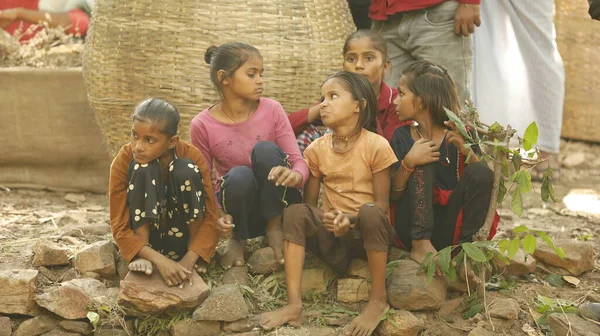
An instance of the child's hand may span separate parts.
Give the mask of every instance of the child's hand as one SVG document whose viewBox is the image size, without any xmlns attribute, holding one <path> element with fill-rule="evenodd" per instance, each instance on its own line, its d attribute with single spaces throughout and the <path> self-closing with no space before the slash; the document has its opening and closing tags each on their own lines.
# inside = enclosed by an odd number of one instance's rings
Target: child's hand
<svg viewBox="0 0 600 336">
<path fill-rule="evenodd" d="M 302 183 L 303 178 L 299 172 L 293 171 L 286 167 L 281 166 L 273 167 L 269 173 L 268 178 L 269 180 L 274 181 L 276 186 L 294 187 Z"/>
<path fill-rule="evenodd" d="M 188 270 L 193 270 L 197 260 L 198 259 L 193 257 L 193 252 L 188 252 L 178 263 L 183 267 Z M 192 277 L 192 273 L 190 273 L 187 277 L 181 285 L 180 283 L 180 288 L 183 288 L 184 283 L 188 281 L 190 286 L 193 286 Z"/>
<path fill-rule="evenodd" d="M 4 29 L 6 28 L 15 21 L 19 19 L 19 9 L 17 8 L 10 8 L 12 9 L 8 9 L 0 11 L 0 28 Z"/>
<path fill-rule="evenodd" d="M 192 272 L 184 267 L 179 263 L 165 257 L 155 263 L 161 275 L 167 286 L 177 286 L 181 284 L 190 276 Z"/>
<path fill-rule="evenodd" d="M 341 237 L 347 234 L 350 228 L 350 221 L 348 217 L 340 211 L 338 210 L 338 214 L 334 220 L 333 224 L 334 226 L 334 230 L 333 232 L 335 237 Z"/>
<path fill-rule="evenodd" d="M 324 225 L 328 231 L 334 233 L 335 236 L 338 237 L 344 236 L 350 229 L 350 221 L 348 217 L 339 210 L 332 210 L 324 214 L 322 220 Z"/>
<path fill-rule="evenodd" d="M 439 144 L 436 144 L 432 141 L 421 138 L 415 142 L 412 147 L 408 153 L 404 158 L 404 163 L 408 168 L 413 169 L 418 166 L 424 165 L 430 163 L 438 161 L 440 156 L 439 148 Z"/>
<path fill-rule="evenodd" d="M 216 228 L 220 236 L 226 238 L 230 236 L 235 226 L 233 223 L 233 219 L 231 215 L 225 214 L 217 220 Z"/>
<path fill-rule="evenodd" d="M 470 148 L 466 147 L 465 148 L 466 142 L 462 134 L 458 130 L 456 125 L 451 121 L 445 121 L 444 123 L 447 127 L 451 128 L 451 131 L 445 129 L 446 135 L 446 141 L 451 144 L 452 144 L 464 155 L 468 155 Z"/>
</svg>

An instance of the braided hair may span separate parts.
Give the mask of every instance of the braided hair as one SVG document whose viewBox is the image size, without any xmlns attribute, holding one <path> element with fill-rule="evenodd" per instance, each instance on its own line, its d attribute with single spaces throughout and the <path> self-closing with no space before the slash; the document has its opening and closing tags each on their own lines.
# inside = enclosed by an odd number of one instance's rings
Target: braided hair
<svg viewBox="0 0 600 336">
<path fill-rule="evenodd" d="M 457 88 L 454 82 L 444 67 L 428 61 L 422 60 L 412 62 L 405 67 L 402 72 L 402 76 L 404 76 L 407 86 L 414 95 L 421 98 L 425 109 L 427 107 L 432 115 L 433 122 L 438 125 L 444 126 L 444 121 L 448 120 L 444 107 L 456 113 L 460 110 L 460 106 Z"/>
</svg>

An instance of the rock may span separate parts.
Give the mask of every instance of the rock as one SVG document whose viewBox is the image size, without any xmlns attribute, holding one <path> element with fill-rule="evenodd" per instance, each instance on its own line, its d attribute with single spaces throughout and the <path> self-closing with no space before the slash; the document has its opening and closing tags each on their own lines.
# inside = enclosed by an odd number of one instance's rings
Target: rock
<svg viewBox="0 0 600 336">
<path fill-rule="evenodd" d="M 592 322 L 585 320 L 577 315 L 571 314 L 566 314 L 567 316 L 561 313 L 556 313 L 548 316 L 546 321 L 550 327 L 554 332 L 555 336 L 595 336 L 600 335 L 600 327 Z M 571 332 L 569 332 L 569 323 L 570 325 Z"/>
<path fill-rule="evenodd" d="M 78 238 L 83 239 L 90 236 L 104 236 L 112 233 L 109 225 L 104 223 L 97 223 L 92 225 L 88 224 L 80 225 L 70 225 L 65 227 L 63 232 L 62 240 L 66 239 L 75 246 L 82 243 Z M 67 239 L 70 237 L 72 239 Z"/>
<path fill-rule="evenodd" d="M 81 194 L 69 193 L 67 193 L 64 197 L 67 201 L 78 204 L 86 201 L 86 199 L 85 195 Z"/>
<path fill-rule="evenodd" d="M 424 327 L 424 322 L 416 317 L 408 311 L 404 310 L 399 310 L 395 312 L 395 314 L 390 316 L 379 324 L 377 330 L 380 336 L 417 336 Z"/>
<path fill-rule="evenodd" d="M 91 335 L 92 333 L 93 328 L 91 324 L 87 322 L 80 321 L 76 321 L 62 320 L 64 321 L 59 322 L 60 327 L 61 327 L 66 330 L 85 335 Z"/>
<path fill-rule="evenodd" d="M 99 328 L 94 332 L 94 336 L 130 336 L 131 334 L 122 329 L 114 329 L 110 328 L 105 329 L 103 328 Z"/>
<path fill-rule="evenodd" d="M 72 280 L 78 278 L 79 274 L 76 268 L 70 268 L 61 275 L 58 279 L 59 282 L 64 282 Z"/>
<path fill-rule="evenodd" d="M 35 270 L 9 270 L 5 271 L 0 271 L 0 313 L 5 314 L 17 314 L 34 316 L 39 314 L 41 310 L 37 305 L 35 301 L 36 289 L 36 284 L 39 272 Z"/>
<path fill-rule="evenodd" d="M 121 254 L 117 252 L 116 264 L 117 266 L 117 273 L 119 277 L 119 280 L 123 280 L 129 272 L 129 263 L 125 260 Z"/>
<path fill-rule="evenodd" d="M 314 255 L 313 253 L 307 252 L 305 255 L 304 269 L 320 268 L 327 267 L 327 264 L 321 260 L 318 256 Z"/>
<path fill-rule="evenodd" d="M 585 242 L 580 242 L 569 240 L 560 240 L 554 242 L 555 246 L 562 247 L 565 253 L 565 260 L 560 259 L 551 248 L 544 244 L 539 245 L 534 253 L 534 256 L 537 261 L 567 270 L 572 276 L 578 276 L 581 274 L 594 268 L 594 252 L 592 244 Z"/>
<path fill-rule="evenodd" d="M 525 253 L 519 249 L 517 253 L 513 259 L 511 259 L 508 265 L 503 261 L 499 259 L 495 259 L 498 266 L 498 271 L 504 275 L 509 276 L 519 276 L 534 273 L 536 268 L 537 263 L 534 257 L 529 255 L 525 261 Z"/>
<path fill-rule="evenodd" d="M 99 281 L 95 279 L 87 278 L 82 278 L 80 279 L 74 279 L 70 281 L 62 283 L 65 285 L 72 285 L 81 289 L 92 298 L 95 302 L 101 303 L 107 301 L 108 295 L 108 291 L 104 283 Z"/>
<path fill-rule="evenodd" d="M 245 332 L 234 335 L 236 336 L 260 336 L 262 335 L 261 331 L 252 331 L 250 332 Z"/>
<path fill-rule="evenodd" d="M 224 273 L 222 280 L 222 284 L 231 284 L 248 285 L 249 282 L 248 271 L 247 267 L 243 266 L 239 267 L 233 267 Z"/>
<path fill-rule="evenodd" d="M 448 300 L 447 300 L 440 305 L 440 308 L 439 313 L 442 317 L 450 315 L 461 305 L 465 298 L 466 297 L 462 296 L 454 299 Z"/>
<path fill-rule="evenodd" d="M 58 275 L 47 268 L 43 266 L 40 266 L 38 269 L 40 275 L 44 277 L 50 281 L 51 282 L 55 282 L 59 280 L 59 276 L 56 276 Z"/>
<path fill-rule="evenodd" d="M 562 164 L 566 167 L 571 168 L 577 167 L 583 164 L 586 160 L 585 153 L 581 152 L 573 152 L 568 154 L 567 154 L 563 160 Z"/>
<path fill-rule="evenodd" d="M 246 318 L 249 314 L 247 306 L 242 295 L 236 285 L 223 285 L 213 289 L 208 297 L 204 302 L 193 314 L 193 319 L 198 320 L 221 321 L 230 322 Z"/>
<path fill-rule="evenodd" d="M 89 278 L 98 280 L 102 278 L 100 275 L 100 274 L 93 272 L 83 272 L 81 275 L 82 278 Z"/>
<path fill-rule="evenodd" d="M 247 318 L 232 322 L 225 322 L 223 327 L 223 331 L 228 332 L 233 332 L 237 333 L 242 332 L 248 332 L 253 330 L 257 328 L 261 330 L 261 323 L 260 325 L 261 315 L 256 315 Z"/>
<path fill-rule="evenodd" d="M 531 208 L 527 210 L 527 214 L 531 215 L 535 217 L 545 217 L 550 215 L 554 212 L 553 211 L 549 209 L 539 208 Z"/>
<path fill-rule="evenodd" d="M 389 263 L 390 261 L 401 260 L 409 259 L 410 257 L 410 252 L 393 246 L 389 249 L 387 258 Z"/>
<path fill-rule="evenodd" d="M 87 317 L 87 307 L 90 307 L 93 303 L 92 297 L 89 295 L 82 289 L 68 282 L 58 287 L 49 288 L 43 293 L 36 296 L 35 300 L 39 305 L 60 316 L 66 319 L 82 319 Z"/>
<path fill-rule="evenodd" d="M 370 292 L 370 286 L 369 282 L 365 279 L 344 278 L 338 280 L 337 293 L 337 298 L 339 302 L 353 303 L 363 301 L 368 301 Z"/>
<path fill-rule="evenodd" d="M 419 270 L 420 266 L 415 262 L 411 260 L 400 260 L 390 275 L 387 280 L 387 290 L 388 300 L 396 309 L 417 310 L 423 310 L 436 309 L 446 299 L 447 291 L 446 281 L 440 277 L 435 277 L 429 282 L 425 274 Z"/>
<path fill-rule="evenodd" d="M 346 274 L 350 276 L 359 277 L 363 279 L 365 279 L 369 278 L 369 270 L 367 261 L 360 259 L 353 259 L 350 263 L 350 264 L 346 272 Z"/>
<path fill-rule="evenodd" d="M 329 284 L 334 280 L 336 275 L 334 271 L 330 267 L 321 268 L 307 269 L 303 270 L 302 275 L 302 279 L 301 290 L 303 296 L 314 294 L 318 294 L 325 293 Z"/>
<path fill-rule="evenodd" d="M 247 260 L 247 264 L 251 273 L 256 274 L 265 274 L 274 272 L 283 269 L 283 265 L 279 263 L 275 260 L 275 256 L 272 247 L 266 247 L 255 251 Z"/>
<path fill-rule="evenodd" d="M 174 314 L 193 309 L 205 300 L 209 293 L 208 287 L 196 272 L 193 272 L 192 279 L 193 286 L 191 287 L 186 283 L 181 290 L 179 287 L 168 287 L 164 282 L 158 272 L 154 272 L 150 275 L 141 274 L 138 272 L 130 272 L 121 283 L 121 290 L 118 297 L 118 304 L 125 309 L 127 309 L 129 314 L 136 316 L 161 313 L 168 314 Z"/>
<path fill-rule="evenodd" d="M 55 329 L 51 331 L 43 334 L 40 336 L 80 336 L 83 334 L 68 331 L 60 329 Z"/>
<path fill-rule="evenodd" d="M 514 320 L 518 319 L 519 310 L 519 306 L 517 302 L 513 299 L 509 298 L 502 298 L 495 300 L 491 303 L 489 307 L 488 312 L 490 316 L 502 318 L 510 320 Z"/>
<path fill-rule="evenodd" d="M 116 264 L 115 260 L 116 252 L 116 247 L 114 243 L 109 241 L 99 241 L 82 249 L 75 257 L 75 266 L 81 273 L 90 272 L 94 272 L 100 274 L 101 276 L 109 278 L 114 276 L 116 272 Z"/>
<path fill-rule="evenodd" d="M 173 327 L 171 336 L 217 336 L 221 334 L 221 326 L 220 322 L 216 321 L 196 321 L 189 319 L 177 322 Z"/>
<path fill-rule="evenodd" d="M 11 321 L 9 317 L 1 316 L 0 317 L 0 336 L 11 336 L 12 332 L 12 326 Z"/>
<path fill-rule="evenodd" d="M 46 239 L 40 239 L 35 245 L 33 249 L 34 253 L 33 265 L 34 267 L 43 266 L 69 265 L 69 250 L 61 247 L 54 243 Z"/>
<path fill-rule="evenodd" d="M 41 315 L 25 321 L 17 328 L 14 336 L 36 336 L 50 331 L 56 328 L 56 321 L 51 317 L 47 315 Z"/>
<path fill-rule="evenodd" d="M 491 332 L 479 326 L 472 330 L 471 330 L 467 336 L 493 336 L 495 335 Z"/>
</svg>

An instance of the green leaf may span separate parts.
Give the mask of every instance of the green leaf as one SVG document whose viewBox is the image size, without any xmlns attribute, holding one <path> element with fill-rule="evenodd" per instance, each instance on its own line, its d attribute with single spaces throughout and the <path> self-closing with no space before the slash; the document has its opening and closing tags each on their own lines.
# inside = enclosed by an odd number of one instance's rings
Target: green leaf
<svg viewBox="0 0 600 336">
<path fill-rule="evenodd" d="M 475 261 L 484 263 L 488 260 L 482 250 L 475 246 L 470 243 L 462 243 L 461 246 L 469 258 L 470 258 Z"/>
<path fill-rule="evenodd" d="M 508 246 L 509 241 L 505 239 L 504 239 L 500 241 L 498 245 L 498 248 L 501 254 L 506 254 L 506 253 Z"/>
<path fill-rule="evenodd" d="M 537 245 L 537 241 L 535 237 L 531 234 L 527 234 L 523 239 L 522 242 L 522 246 L 524 251 L 528 254 L 532 254 L 535 252 Z"/>
<path fill-rule="evenodd" d="M 448 117 L 457 127 L 457 128 L 466 141 L 471 142 L 472 142 L 472 139 L 470 135 L 467 131 L 465 126 L 462 120 L 455 114 L 450 110 L 445 107 L 444 108 L 444 109 Z"/>
<path fill-rule="evenodd" d="M 521 192 L 520 188 L 515 188 L 512 195 L 511 204 L 512 209 L 515 214 L 520 217 L 523 213 L 523 204 L 522 199 Z"/>
<path fill-rule="evenodd" d="M 445 248 L 438 252 L 438 255 L 437 262 L 440 268 L 444 273 L 445 274 L 449 274 L 451 259 L 451 253 L 453 246 L 449 246 Z"/>
<path fill-rule="evenodd" d="M 524 135 L 523 140 L 523 148 L 527 151 L 531 150 L 536 143 L 537 143 L 539 134 L 538 127 L 536 123 L 537 122 L 532 122 L 527 128 Z"/>
<path fill-rule="evenodd" d="M 544 202 L 546 202 L 550 199 L 554 202 L 556 203 L 557 201 L 554 194 L 554 189 L 552 183 L 552 179 L 553 173 L 551 168 L 548 168 L 545 172 L 543 178 L 541 189 L 541 197 Z"/>
<path fill-rule="evenodd" d="M 429 282 L 433 279 L 433 276 L 436 270 L 436 264 L 432 259 L 427 266 L 427 278 Z"/>
<path fill-rule="evenodd" d="M 548 275 L 544 280 L 553 286 L 558 287 L 562 287 L 566 284 L 565 283 L 563 279 L 562 276 L 554 274 L 548 274 Z"/>
<path fill-rule="evenodd" d="M 502 203 L 505 197 L 507 192 L 507 188 L 506 187 L 503 179 L 500 179 L 499 183 L 499 187 L 498 194 L 497 203 L 500 204 Z"/>
<path fill-rule="evenodd" d="M 564 260 L 566 257 L 565 253 L 562 247 L 555 247 L 554 250 L 557 255 L 562 259 Z"/>
<path fill-rule="evenodd" d="M 508 257 L 511 259 L 513 259 L 518 251 L 520 246 L 520 240 L 518 237 L 511 240 L 508 245 Z"/>
<path fill-rule="evenodd" d="M 501 161 L 502 167 L 502 174 L 506 177 L 510 176 L 509 175 L 509 172 L 507 160 L 505 156 L 502 156 L 502 163 Z"/>
<path fill-rule="evenodd" d="M 520 189 L 522 193 L 527 193 L 532 190 L 531 176 L 529 172 L 527 171 L 519 171 L 517 176 L 516 178 L 516 182 L 519 186 L 519 190 Z"/>
<path fill-rule="evenodd" d="M 541 231 L 534 231 L 534 233 L 538 234 L 540 237 L 549 247 L 554 248 L 554 245 L 552 240 L 551 239 L 545 232 Z"/>
<path fill-rule="evenodd" d="M 503 131 L 504 129 L 498 122 L 494 122 L 489 128 L 488 131 L 492 133 L 499 133 Z"/>
<path fill-rule="evenodd" d="M 513 154 L 511 162 L 512 162 L 515 169 L 516 170 L 518 171 L 520 169 L 521 161 L 521 156 L 518 151 L 514 151 Z"/>
<path fill-rule="evenodd" d="M 89 311 L 87 314 L 87 317 L 90 322 L 93 326 L 93 331 L 95 331 L 97 327 L 99 320 L 100 317 L 98 313 Z"/>
<path fill-rule="evenodd" d="M 513 231 L 513 233 L 520 233 L 529 231 L 529 229 L 528 227 L 524 225 L 521 225 L 511 231 Z"/>
</svg>

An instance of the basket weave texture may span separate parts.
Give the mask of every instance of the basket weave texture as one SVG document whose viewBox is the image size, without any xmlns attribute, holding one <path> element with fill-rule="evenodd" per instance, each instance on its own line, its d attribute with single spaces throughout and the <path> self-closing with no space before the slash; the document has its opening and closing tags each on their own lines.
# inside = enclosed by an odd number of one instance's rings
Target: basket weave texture
<svg viewBox="0 0 600 336">
<path fill-rule="evenodd" d="M 355 29 L 346 0 L 256 0 L 252 1 L 230 0 L 159 0 L 96 0 L 91 27 L 87 37 L 83 58 L 84 77 L 90 103 L 96 114 L 97 120 L 113 155 L 128 141 L 131 124 L 130 117 L 136 104 L 143 99 L 151 96 L 166 99 L 177 107 L 181 115 L 180 134 L 184 140 L 189 139 L 189 122 L 198 113 L 218 101 L 218 95 L 210 80 L 208 64 L 204 62 L 204 53 L 209 46 L 238 41 L 258 47 L 264 59 L 265 95 L 281 102 L 287 112 L 291 112 L 304 108 L 317 101 L 320 95 L 320 85 L 326 76 L 341 69 L 342 59 L 341 50 L 346 37 Z"/>
<path fill-rule="evenodd" d="M 600 87 L 600 22 L 591 19 L 588 13 L 588 2 L 579 0 L 557 0 L 555 23 L 557 31 L 557 43 L 564 62 L 566 74 L 566 91 L 562 130 L 562 136 L 574 139 L 600 142 L 600 95 L 597 91 Z"/>
</svg>

